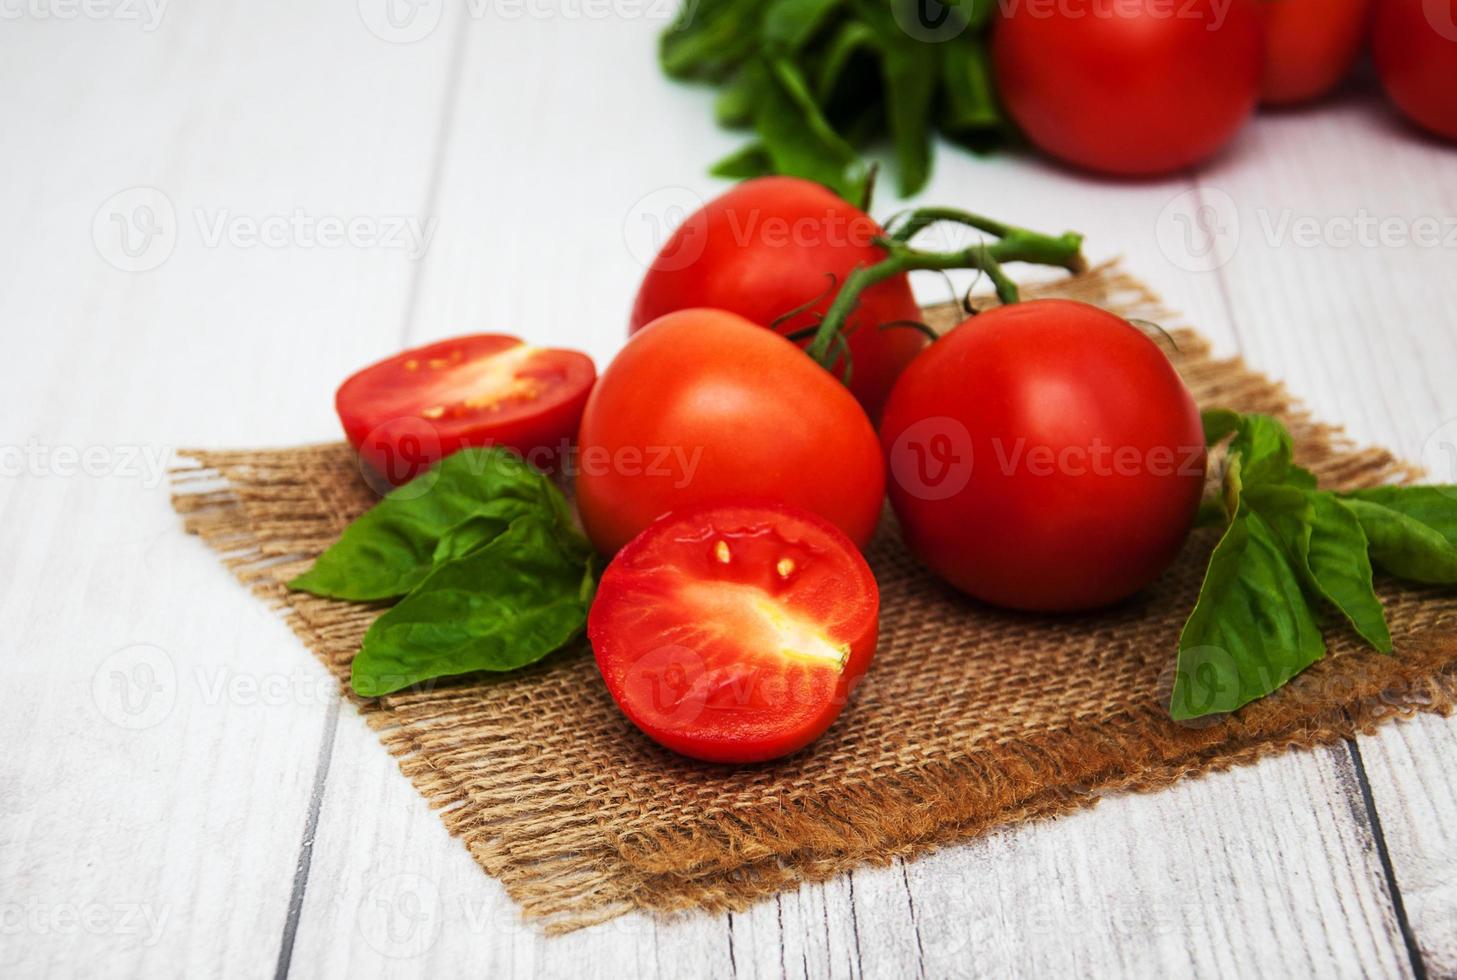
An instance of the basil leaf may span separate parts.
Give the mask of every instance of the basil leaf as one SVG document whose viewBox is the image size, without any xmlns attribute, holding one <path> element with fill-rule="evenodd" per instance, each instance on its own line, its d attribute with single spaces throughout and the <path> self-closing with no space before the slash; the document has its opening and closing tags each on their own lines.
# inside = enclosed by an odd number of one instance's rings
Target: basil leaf
<svg viewBox="0 0 1457 980">
<path fill-rule="evenodd" d="M 1238 413 L 1225 409 L 1211 409 L 1201 412 L 1201 418 L 1207 445 L 1214 446 L 1230 435 L 1239 430 L 1241 417 Z"/>
<path fill-rule="evenodd" d="M 772 162 L 761 143 L 752 142 L 714 164 L 710 172 L 714 176 L 732 179 L 747 179 L 773 173 Z"/>
<path fill-rule="evenodd" d="M 774 58 L 765 65 L 768 82 L 763 88 L 763 101 L 755 120 L 757 133 L 776 172 L 814 180 L 830 188 L 848 201 L 863 200 L 869 173 L 867 167 L 854 150 L 831 126 L 816 103 L 799 69 L 788 59 Z"/>
<path fill-rule="evenodd" d="M 1343 497 L 1344 503 L 1358 519 L 1369 541 L 1371 560 L 1382 570 L 1401 579 L 1429 585 L 1457 585 L 1457 547 L 1438 528 L 1401 509 L 1399 500 L 1391 500 L 1397 507 L 1375 502 L 1358 495 Z M 1447 525 L 1447 520 L 1436 515 L 1427 515 L 1439 526 Z"/>
<path fill-rule="evenodd" d="M 1000 130 L 1003 118 L 996 96 L 985 39 L 978 37 L 960 37 L 939 46 L 942 55 L 941 76 L 943 91 L 943 106 L 939 120 L 941 129 L 953 138 L 967 142 L 977 140 Z"/>
<path fill-rule="evenodd" d="M 1323 596 L 1342 612 L 1354 629 L 1381 653 L 1392 653 L 1393 645 L 1383 607 L 1374 590 L 1372 562 L 1368 553 L 1368 539 L 1358 517 L 1341 501 L 1330 493 L 1307 492 L 1313 506 L 1314 518 L 1308 560 L 1309 568 Z"/>
<path fill-rule="evenodd" d="M 290 588 L 321 596 L 356 601 L 376 601 L 402 596 L 424 580 L 438 562 L 460 556 L 504 531 L 515 520 L 527 514 L 539 514 L 552 521 L 570 513 L 565 501 L 550 481 L 506 449 L 464 449 L 445 458 L 432 470 L 396 489 L 347 527 L 338 541 L 317 558 L 312 568 L 288 582 Z"/>
<path fill-rule="evenodd" d="M 539 660 L 572 640 L 584 628 L 594 581 L 590 547 L 574 530 L 533 514 L 522 517 L 479 550 L 439 567 L 401 602 L 382 615 L 370 628 L 352 665 L 351 686 L 362 697 L 377 697 L 435 678 L 481 671 L 509 671 Z"/>
<path fill-rule="evenodd" d="M 1229 448 L 1231 454 L 1238 454 L 1242 462 L 1244 480 L 1247 484 L 1283 482 L 1292 467 L 1293 443 L 1289 432 L 1273 417 L 1262 415 L 1240 415 L 1237 429 Z"/>
<path fill-rule="evenodd" d="M 716 80 L 727 76 L 740 64 L 752 57 L 759 44 L 758 32 L 763 0 L 698 0 L 683 6 L 676 21 L 660 37 L 659 60 L 665 74 L 680 79 L 694 78 Z"/>
<path fill-rule="evenodd" d="M 1379 505 L 1410 517 L 1440 534 L 1452 545 L 1457 546 L 1457 486 L 1384 486 L 1354 491 L 1343 495 L 1347 499 L 1356 499 Z"/>
<path fill-rule="evenodd" d="M 828 104 L 837 87 L 844 72 L 854 55 L 861 51 L 874 50 L 876 39 L 875 31 L 861 21 L 851 20 L 842 25 L 832 38 L 822 57 L 815 79 L 815 90 L 817 101 L 821 104 Z"/>
<path fill-rule="evenodd" d="M 842 4 L 843 0 L 773 0 L 765 9 L 761 35 L 764 42 L 782 47 L 787 50 L 796 50 L 808 43 L 834 10 Z"/>
<path fill-rule="evenodd" d="M 728 128 L 742 128 L 752 125 L 759 91 L 758 87 L 761 77 L 757 72 L 742 69 L 720 91 L 714 103 L 715 118 L 719 125 Z"/>
<path fill-rule="evenodd" d="M 1375 591 L 1366 535 L 1355 515 L 1331 494 L 1284 484 L 1248 487 L 1244 496 L 1250 507 L 1261 515 L 1270 525 L 1285 546 L 1294 566 L 1301 571 L 1311 592 L 1336 607 L 1361 637 L 1382 653 L 1391 653 L 1393 647 L 1383 608 Z"/>
<path fill-rule="evenodd" d="M 929 179 L 931 167 L 931 113 L 936 84 L 936 62 L 912 41 L 897 33 L 882 38 L 882 70 L 885 82 L 890 126 L 896 153 L 898 185 L 901 195 L 908 197 L 920 191 Z"/>
<path fill-rule="evenodd" d="M 1302 590 L 1302 582 L 1270 524 L 1256 512 L 1242 506 L 1214 552 L 1199 599 L 1180 636 L 1177 670 L 1169 712 L 1175 720 L 1190 720 L 1207 714 L 1228 712 L 1276 690 L 1325 654 L 1325 643 Z"/>
</svg>

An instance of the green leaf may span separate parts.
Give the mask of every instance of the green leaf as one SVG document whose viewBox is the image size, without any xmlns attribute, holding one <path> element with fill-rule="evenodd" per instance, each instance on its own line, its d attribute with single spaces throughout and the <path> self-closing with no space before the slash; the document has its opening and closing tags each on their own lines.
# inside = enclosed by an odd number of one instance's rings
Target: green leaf
<svg viewBox="0 0 1457 980">
<path fill-rule="evenodd" d="M 1212 447 L 1240 429 L 1241 417 L 1238 413 L 1225 409 L 1210 409 L 1201 412 L 1201 418 L 1207 445 Z"/>
<path fill-rule="evenodd" d="M 822 57 L 815 78 L 815 91 L 817 102 L 822 105 L 827 104 L 834 93 L 846 68 L 856 53 L 875 50 L 876 40 L 875 32 L 866 24 L 856 19 L 842 24 L 832 37 Z"/>
<path fill-rule="evenodd" d="M 433 679 L 481 671 L 509 671 L 537 661 L 571 641 L 584 627 L 594 582 L 590 547 L 571 529 L 533 514 L 517 519 L 510 528 L 476 551 L 437 568 L 409 595 L 372 624 L 352 665 L 351 686 L 362 697 L 377 697 Z"/>
<path fill-rule="evenodd" d="M 1214 552 L 1197 604 L 1180 636 L 1178 663 L 1170 709 L 1175 720 L 1189 720 L 1211 714 L 1232 711 L 1279 688 L 1323 655 L 1326 649 L 1318 624 L 1304 596 L 1300 575 L 1291 565 L 1274 529 L 1256 512 L 1242 507 Z"/>
<path fill-rule="evenodd" d="M 1438 532 L 1450 543 L 1457 547 L 1457 486 L 1428 485 L 1424 486 L 1385 486 L 1354 491 L 1343 495 L 1345 498 L 1366 501 L 1401 513 Z"/>
<path fill-rule="evenodd" d="M 1002 128 L 1004 121 L 996 95 L 985 39 L 974 36 L 964 36 L 940 45 L 943 104 L 939 121 L 940 128 L 954 139 L 977 140 Z"/>
<path fill-rule="evenodd" d="M 1360 521 L 1346 505 L 1330 493 L 1310 492 L 1315 518 L 1310 544 L 1309 567 L 1325 598 L 1339 609 L 1357 632 L 1375 648 L 1384 653 L 1392 653 L 1393 645 L 1383 608 L 1373 586 L 1373 568 L 1368 552 L 1368 541 Z"/>
<path fill-rule="evenodd" d="M 753 56 L 759 45 L 758 29 L 762 16 L 762 0 L 696 0 L 684 5 L 675 23 L 665 30 L 660 38 L 659 59 L 664 72 L 673 78 L 718 80 L 728 76 L 740 65 Z"/>
<path fill-rule="evenodd" d="M 1283 425 L 1270 416 L 1255 414 L 1241 416 L 1229 449 L 1230 453 L 1239 455 L 1243 465 L 1243 477 L 1246 484 L 1284 482 L 1292 467 L 1293 443 L 1290 435 Z"/>
<path fill-rule="evenodd" d="M 896 152 L 898 184 L 901 196 L 909 196 L 921 190 L 929 178 L 931 167 L 931 115 L 936 83 L 936 62 L 922 47 L 902 34 L 881 37 L 882 70 L 886 88 L 889 121 Z"/>
<path fill-rule="evenodd" d="M 1302 574 L 1311 593 L 1334 606 L 1366 641 L 1382 653 L 1392 652 L 1392 643 L 1382 605 L 1374 590 L 1372 566 L 1367 551 L 1367 538 L 1356 516 L 1332 494 L 1288 485 L 1257 485 L 1246 489 L 1244 498 L 1248 505 L 1268 522 L 1282 542 L 1293 564 Z"/>
<path fill-rule="evenodd" d="M 749 70 L 740 70 L 720 91 L 714 106 L 716 121 L 725 128 L 742 128 L 752 125 L 759 96 L 759 84 L 762 80 L 762 74 Z"/>
<path fill-rule="evenodd" d="M 738 180 L 747 179 L 773 173 L 772 161 L 761 143 L 752 142 L 717 162 L 710 171 L 713 176 Z"/>
<path fill-rule="evenodd" d="M 549 519 L 569 512 L 565 501 L 549 480 L 505 449 L 464 449 L 443 459 L 433 470 L 394 490 L 346 528 L 339 540 L 318 558 L 312 568 L 292 580 L 288 587 L 326 597 L 356 601 L 375 601 L 402 596 L 421 582 L 440 561 L 459 556 L 489 541 L 522 515 L 537 514 Z"/>
<path fill-rule="evenodd" d="M 1400 579 L 1429 585 L 1457 585 L 1457 547 L 1438 527 L 1448 526 L 1449 517 L 1427 513 L 1431 523 L 1401 509 L 1399 497 L 1380 503 L 1361 495 L 1343 497 L 1344 504 L 1358 519 L 1369 542 L 1371 559 L 1376 567 Z"/>
<path fill-rule="evenodd" d="M 843 0 L 772 0 L 765 9 L 761 36 L 764 43 L 781 47 L 789 51 L 797 50 L 807 44 L 835 10 L 842 5 Z"/>
<path fill-rule="evenodd" d="M 855 151 L 830 125 L 817 105 L 797 67 L 787 59 L 777 58 L 765 65 L 767 83 L 764 87 L 765 97 L 756 118 L 756 130 L 776 172 L 810 179 L 825 185 L 849 201 L 862 198 L 869 171 Z"/>
</svg>

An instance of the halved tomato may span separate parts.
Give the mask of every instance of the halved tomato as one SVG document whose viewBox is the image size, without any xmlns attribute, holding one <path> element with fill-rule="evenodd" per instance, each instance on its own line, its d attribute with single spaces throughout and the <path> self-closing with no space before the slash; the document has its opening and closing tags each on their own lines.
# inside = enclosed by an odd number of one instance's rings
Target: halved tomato
<svg viewBox="0 0 1457 980">
<path fill-rule="evenodd" d="M 651 525 L 620 551 L 603 575 L 587 626 L 599 668 L 614 699 L 632 722 L 653 740 L 683 755 L 712 762 L 749 763 L 781 757 L 808 745 L 832 724 L 868 668 L 876 646 L 879 604 L 877 582 L 855 544 L 832 524 L 807 511 L 776 504 L 735 504 L 674 511 Z"/>
<path fill-rule="evenodd" d="M 394 486 L 410 481 L 445 456 L 467 446 L 498 445 L 514 449 L 539 468 L 550 469 L 574 436 L 595 377 L 595 368 L 589 356 L 575 351 L 534 347 L 513 336 L 472 334 L 409 350 L 360 370 L 343 383 L 336 394 L 336 408 L 349 442 L 369 465 Z"/>
</svg>

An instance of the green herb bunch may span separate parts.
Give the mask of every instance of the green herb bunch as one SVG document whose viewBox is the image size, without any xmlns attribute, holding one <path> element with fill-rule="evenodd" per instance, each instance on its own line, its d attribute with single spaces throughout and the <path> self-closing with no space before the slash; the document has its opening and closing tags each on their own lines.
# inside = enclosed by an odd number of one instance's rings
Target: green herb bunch
<svg viewBox="0 0 1457 980">
<path fill-rule="evenodd" d="M 852 201 L 865 200 L 871 172 L 859 150 L 887 137 L 894 148 L 899 190 L 904 197 L 921 190 L 930 175 L 932 130 L 974 148 L 986 148 L 1002 140 L 1007 129 L 993 90 L 987 50 L 987 28 L 996 0 L 686 0 L 678 19 L 662 36 L 660 54 L 663 70 L 673 78 L 706 81 L 720 86 L 715 112 L 722 126 L 753 130 L 754 140 L 713 168 L 715 175 L 737 179 L 776 173 L 816 180 Z"/>
<path fill-rule="evenodd" d="M 359 696 L 376 697 L 439 678 L 481 671 L 508 672 L 539 660 L 577 638 L 583 630 L 600 569 L 591 546 L 574 525 L 570 506 L 551 481 L 507 449 L 463 449 L 443 459 L 437 466 L 394 491 L 352 523 L 310 569 L 290 582 L 289 587 L 324 597 L 361 602 L 400 600 L 373 622 L 352 665 L 351 686 Z"/>
<path fill-rule="evenodd" d="M 1323 614 L 1334 613 L 1375 649 L 1391 654 L 1393 643 L 1373 581 L 1376 571 L 1404 581 L 1433 586 L 1457 586 L 1457 486 L 1388 486 L 1345 492 L 1318 490 L 1313 474 L 1294 463 L 1291 434 L 1274 418 L 1215 410 L 1204 414 L 1206 437 L 1212 447 L 1229 438 L 1221 500 L 1206 512 L 1206 523 L 1223 523 L 1225 530 L 1211 558 L 1198 601 L 1181 634 L 1170 711 L 1177 721 L 1228 712 L 1278 689 L 1326 654 Z"/>
</svg>

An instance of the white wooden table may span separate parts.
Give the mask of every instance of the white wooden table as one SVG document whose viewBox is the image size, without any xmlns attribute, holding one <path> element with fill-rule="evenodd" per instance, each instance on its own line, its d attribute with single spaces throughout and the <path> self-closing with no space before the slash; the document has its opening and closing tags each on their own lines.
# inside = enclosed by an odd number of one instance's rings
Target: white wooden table
<svg viewBox="0 0 1457 980">
<path fill-rule="evenodd" d="M 282 445 L 335 438 L 331 388 L 351 370 L 412 342 L 477 330 L 507 330 L 609 359 L 619 344 L 655 221 L 718 188 L 704 168 L 738 141 L 712 126 L 709 93 L 664 82 L 653 59 L 667 0 L 424 3 L 389 21 L 384 2 L 29 0 L 0 7 L 0 467 L 0 644 L 5 672 L 0 720 L 0 976 L 952 976 L 1026 974 L 1457 976 L 1457 722 L 1427 716 L 1327 750 L 1283 757 L 1150 796 L 1110 798 L 1092 812 L 1003 832 L 904 866 L 858 872 L 730 916 L 622 920 L 560 938 L 542 938 L 446 832 L 300 644 L 173 517 L 162 471 L 176 447 Z M 961 204 L 1046 230 L 1084 230 L 1094 259 L 1119 255 L 1227 351 L 1284 380 L 1321 415 L 1457 478 L 1457 151 L 1417 138 L 1359 91 L 1319 112 L 1262 117 L 1222 160 L 1199 175 L 1140 185 L 1089 181 L 1033 159 L 942 151 L 926 200 Z M 1201 214 L 1216 232 L 1212 257 L 1185 236 Z M 945 291 L 935 277 L 918 284 L 929 301 Z"/>
</svg>

